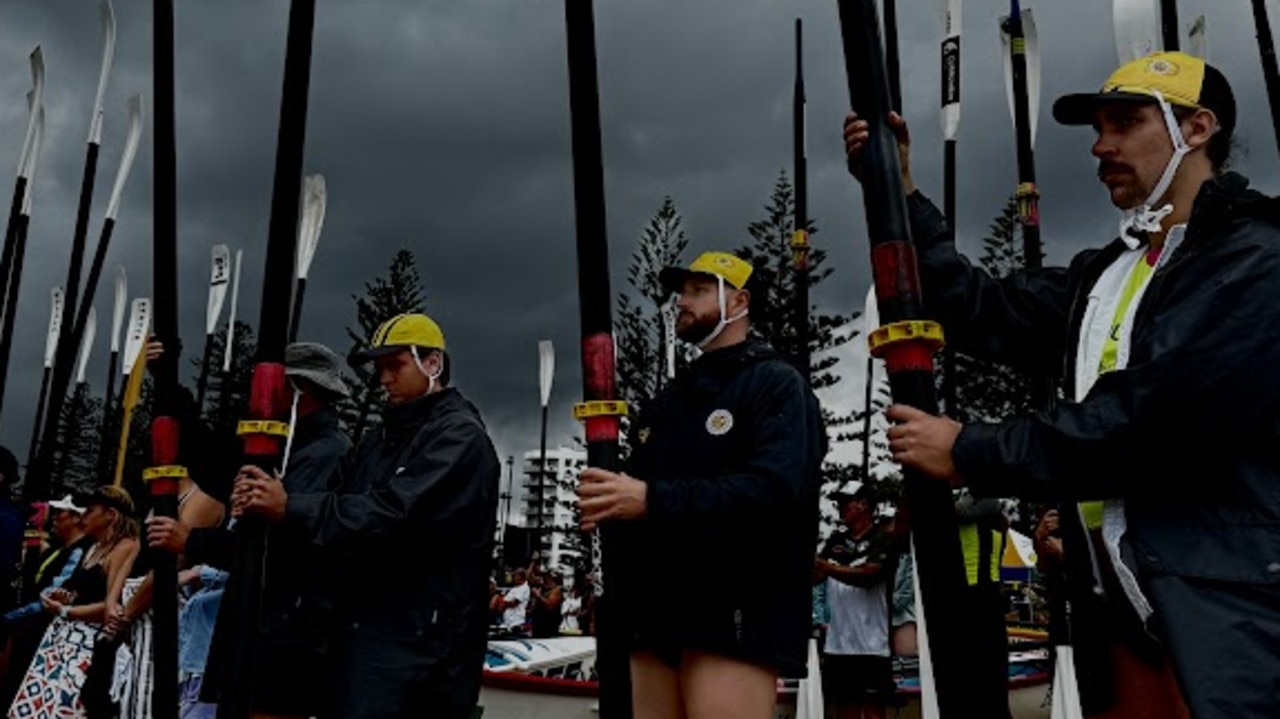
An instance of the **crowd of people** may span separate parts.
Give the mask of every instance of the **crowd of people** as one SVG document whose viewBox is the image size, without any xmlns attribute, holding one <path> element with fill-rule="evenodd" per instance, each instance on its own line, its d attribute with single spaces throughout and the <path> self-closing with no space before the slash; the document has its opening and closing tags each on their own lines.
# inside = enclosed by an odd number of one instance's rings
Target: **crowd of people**
<svg viewBox="0 0 1280 719">
<path fill-rule="evenodd" d="M 588 578 L 563 582 L 558 571 L 539 567 L 532 561 L 530 566 L 502 572 L 501 583 L 497 577 L 490 580 L 490 637 L 508 637 L 549 638 L 559 636 L 578 636 L 595 634 L 592 620 L 593 596 Z"/>
<path fill-rule="evenodd" d="M 839 717 L 881 717 L 892 692 L 889 657 L 910 649 L 914 623 L 907 512 L 877 518 L 868 487 L 854 481 L 836 491 L 842 527 L 819 545 L 819 508 L 827 434 L 818 400 L 804 374 L 752 329 L 751 314 L 768 293 L 764 272 L 732 253 L 706 252 L 686 266 L 664 268 L 658 278 L 677 298 L 676 334 L 701 354 L 633 417 L 622 468 L 587 467 L 577 487 L 582 530 L 606 530 L 609 590 L 596 598 L 586 577 L 566 589 L 556 573 L 534 566 L 491 576 L 500 466 L 479 411 L 454 387 L 444 332 L 425 314 L 404 314 L 385 322 L 348 362 L 372 365 L 388 400 L 380 426 L 351 446 L 334 407 L 347 393 L 338 356 L 316 343 L 291 344 L 284 360 L 296 411 L 288 459 L 281 468 L 242 467 L 223 476 L 188 453 L 199 433 L 183 434 L 191 476 L 182 480 L 178 517 L 141 516 L 130 495 L 114 485 L 48 502 L 53 542 L 19 561 L 23 509 L 0 497 L 0 587 L 22 586 L 22 596 L 4 597 L 4 685 L 13 719 L 149 715 L 154 686 L 152 601 L 158 591 L 180 591 L 181 700 L 184 717 L 207 717 L 227 688 L 228 626 L 244 619 L 237 605 L 236 523 L 252 518 L 268 525 L 259 653 L 249 690 L 256 716 L 360 718 L 470 717 L 477 701 L 487 638 L 494 632 L 542 637 L 615 627 L 621 653 L 596 658 L 602 682 L 629 677 L 636 719 L 772 718 L 779 676 L 804 677 L 816 625 L 824 685 Z M 1120 236 L 1104 249 L 1083 252 L 1069 263 L 994 279 L 958 254 L 949 225 L 911 180 L 907 123 L 896 114 L 882 120 L 896 136 L 914 247 L 929 313 L 964 351 L 1041 373 L 1058 371 L 1065 395 L 1054 409 L 997 421 L 960 423 L 901 405 L 887 410 L 892 457 L 921 480 L 965 488 L 954 505 L 966 581 L 949 601 L 967 621 L 947 633 L 964 644 L 965 656 L 945 655 L 945 692 L 964 685 L 991 705 L 950 707 L 948 716 L 1007 717 L 1006 676 L 990 668 L 1008 660 L 998 562 L 1006 526 L 997 497 L 1040 500 L 1069 514 L 1044 514 L 1035 534 L 1049 564 L 1063 559 L 1060 524 L 1078 514 L 1089 532 L 1099 606 L 1075 605 L 1071 621 L 1100 620 L 1107 629 L 1109 665 L 1089 668 L 1115 691 L 1086 712 L 1092 717 L 1264 717 L 1280 711 L 1280 504 L 1276 495 L 1280 350 L 1280 209 L 1226 167 L 1237 108 L 1226 77 L 1197 57 L 1164 52 L 1124 65 L 1097 92 L 1067 96 L 1053 106 L 1059 122 L 1093 126 L 1100 179 L 1123 216 Z M 847 161 L 855 177 L 886 169 L 862 166 L 873 128 L 852 114 L 843 125 Z M 157 551 L 178 556 L 181 587 L 158 587 L 152 569 Z M 19 474 L 13 455 L 0 452 L 0 481 L 10 487 Z M 1055 666 L 1061 679 L 1075 666 L 1065 651 Z"/>
</svg>

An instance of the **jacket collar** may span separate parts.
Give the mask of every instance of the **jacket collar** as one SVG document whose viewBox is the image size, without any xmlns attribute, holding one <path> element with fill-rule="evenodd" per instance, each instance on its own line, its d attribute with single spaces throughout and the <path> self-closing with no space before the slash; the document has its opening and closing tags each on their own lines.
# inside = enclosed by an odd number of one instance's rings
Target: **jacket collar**
<svg viewBox="0 0 1280 719">
<path fill-rule="evenodd" d="M 340 431 L 338 411 L 329 405 L 315 410 L 305 415 L 298 417 L 295 427 L 295 443 L 301 443 L 331 431 Z"/>
<path fill-rule="evenodd" d="M 447 407 L 460 397 L 455 388 L 447 387 L 439 391 L 399 405 L 388 406 L 383 413 L 383 434 L 389 438 L 415 433 L 431 416 L 437 407 Z"/>
</svg>

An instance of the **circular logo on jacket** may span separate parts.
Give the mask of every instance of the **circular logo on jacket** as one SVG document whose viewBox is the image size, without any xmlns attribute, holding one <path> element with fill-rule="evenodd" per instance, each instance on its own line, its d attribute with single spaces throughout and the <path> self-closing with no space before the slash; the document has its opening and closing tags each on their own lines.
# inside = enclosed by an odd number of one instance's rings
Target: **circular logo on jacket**
<svg viewBox="0 0 1280 719">
<path fill-rule="evenodd" d="M 720 436 L 729 432 L 733 426 L 733 416 L 728 410 L 722 409 L 717 409 L 710 414 L 706 421 L 706 429 L 711 435 Z"/>
</svg>

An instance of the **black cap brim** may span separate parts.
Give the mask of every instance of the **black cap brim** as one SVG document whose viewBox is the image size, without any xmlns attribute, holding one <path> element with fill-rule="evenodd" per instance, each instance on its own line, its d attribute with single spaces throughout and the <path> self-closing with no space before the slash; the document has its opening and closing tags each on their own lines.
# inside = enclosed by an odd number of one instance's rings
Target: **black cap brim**
<svg viewBox="0 0 1280 719">
<path fill-rule="evenodd" d="M 693 274 L 688 269 L 677 267 L 666 267 L 661 270 L 658 277 L 660 284 L 669 291 L 675 293 L 679 293 L 683 291 L 684 284 L 686 279 Z"/>
<path fill-rule="evenodd" d="M 367 349 L 355 352 L 349 355 L 347 360 L 349 365 L 354 368 L 364 365 L 378 358 L 391 355 L 407 349 L 407 347 L 398 345 L 393 345 Z"/>
<path fill-rule="evenodd" d="M 1115 104 L 1148 104 L 1157 102 L 1154 97 L 1138 93 L 1118 92 L 1097 93 L 1082 93 L 1067 95 L 1059 98 L 1053 105 L 1053 118 L 1061 124 L 1071 126 L 1092 125 L 1097 121 L 1096 113 L 1099 108 Z"/>
</svg>

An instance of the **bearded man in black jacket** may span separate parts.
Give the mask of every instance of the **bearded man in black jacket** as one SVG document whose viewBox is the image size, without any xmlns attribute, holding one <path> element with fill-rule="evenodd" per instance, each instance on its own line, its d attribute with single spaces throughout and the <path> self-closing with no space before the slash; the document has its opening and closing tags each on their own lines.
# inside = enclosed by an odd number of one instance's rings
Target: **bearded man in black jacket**
<svg viewBox="0 0 1280 719">
<path fill-rule="evenodd" d="M 749 339 L 749 309 L 763 294 L 753 266 L 730 253 L 705 252 L 687 268 L 665 268 L 660 275 L 664 285 L 678 296 L 677 336 L 700 347 L 703 354 L 641 412 L 632 424 L 631 451 L 625 474 L 590 468 L 583 471 L 578 495 L 585 530 L 603 522 L 614 523 L 615 576 L 606 577 L 609 593 L 624 603 L 615 616 L 628 628 L 635 719 L 732 716 L 738 719 L 764 719 L 773 715 L 778 675 L 803 676 L 810 628 L 812 559 L 817 540 L 820 467 L 827 443 L 818 404 L 805 378 L 766 343 Z"/>
</svg>

